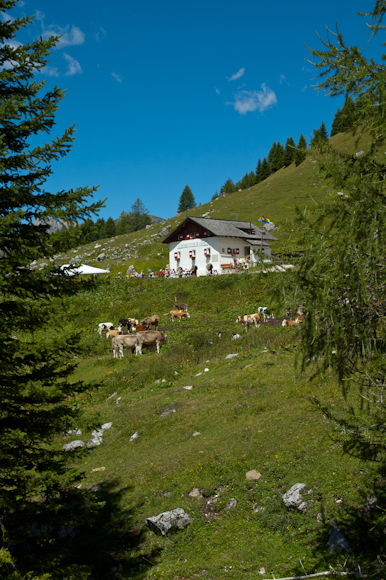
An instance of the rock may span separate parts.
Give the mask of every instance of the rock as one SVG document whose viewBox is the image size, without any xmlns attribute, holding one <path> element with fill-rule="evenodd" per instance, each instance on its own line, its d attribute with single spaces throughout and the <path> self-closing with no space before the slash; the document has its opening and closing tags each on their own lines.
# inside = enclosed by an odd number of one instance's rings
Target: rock
<svg viewBox="0 0 386 580">
<path fill-rule="evenodd" d="M 201 371 L 200 373 L 198 373 L 194 376 L 198 377 L 196 376 L 201 376 L 202 375 Z"/>
<path fill-rule="evenodd" d="M 98 486 L 94 486 L 96 487 L 92 487 L 88 489 L 88 491 L 94 493 L 98 492 L 102 492 L 103 490 L 103 488 Z"/>
<path fill-rule="evenodd" d="M 139 434 L 140 433 L 136 432 L 131 436 L 129 441 L 132 442 L 138 438 Z"/>
<path fill-rule="evenodd" d="M 115 402 L 117 404 L 119 404 L 121 400 L 121 397 L 118 397 Z"/>
<path fill-rule="evenodd" d="M 102 438 L 104 431 L 104 430 L 100 428 L 93 431 L 91 435 L 92 439 L 95 439 Z"/>
<path fill-rule="evenodd" d="M 116 395 L 117 395 L 117 392 L 114 392 L 113 394 L 109 396 L 106 400 L 107 401 L 111 399 Z"/>
<path fill-rule="evenodd" d="M 254 469 L 246 473 L 246 480 L 259 480 L 261 477 L 261 473 Z"/>
<path fill-rule="evenodd" d="M 182 389 L 188 390 L 192 390 L 193 388 L 193 386 L 185 386 L 181 388 L 184 388 Z"/>
<path fill-rule="evenodd" d="M 304 501 L 300 494 L 301 490 L 305 488 L 306 484 L 304 483 L 297 483 L 290 488 L 283 496 L 283 501 L 286 507 L 292 509 L 298 509 L 299 511 L 306 512 L 309 506 L 309 502 Z"/>
<path fill-rule="evenodd" d="M 92 473 L 98 472 L 105 471 L 106 468 L 105 467 L 101 467 L 99 468 L 95 468 L 91 470 L 91 474 Z"/>
<path fill-rule="evenodd" d="M 192 490 L 189 494 L 190 497 L 198 498 L 202 498 L 203 496 L 199 488 L 196 487 L 192 489 Z"/>
<path fill-rule="evenodd" d="M 224 358 L 228 359 L 231 359 L 235 357 L 239 356 L 239 353 L 235 353 L 231 354 L 229 354 Z"/>
<path fill-rule="evenodd" d="M 106 254 L 104 253 L 102 253 L 97 256 L 97 261 L 102 261 L 106 259 Z"/>
<path fill-rule="evenodd" d="M 228 512 L 236 507 L 238 502 L 237 501 L 235 498 L 231 498 L 225 508 L 226 511 Z"/>
<path fill-rule="evenodd" d="M 231 338 L 232 341 L 238 340 L 242 338 L 243 337 L 239 334 L 233 334 Z"/>
<path fill-rule="evenodd" d="M 103 431 L 107 430 L 111 428 L 113 423 L 111 422 L 110 422 L 103 424 L 101 427 L 101 428 Z"/>
<path fill-rule="evenodd" d="M 166 409 L 166 410 L 162 412 L 160 416 L 163 417 L 167 416 L 172 413 L 175 413 L 176 411 L 176 409 L 172 408 L 170 409 Z"/>
<path fill-rule="evenodd" d="M 201 433 L 199 432 L 195 432 L 193 435 L 193 437 L 199 436 Z"/>
<path fill-rule="evenodd" d="M 97 437 L 99 438 L 93 438 L 87 442 L 86 446 L 88 447 L 86 448 L 91 448 L 97 446 L 98 446 L 103 442 L 102 437 Z"/>
<path fill-rule="evenodd" d="M 260 506 L 256 503 L 255 503 L 252 508 L 254 513 L 259 513 L 265 511 L 265 508 L 262 506 Z"/>
<path fill-rule="evenodd" d="M 70 435 L 72 434 L 77 435 L 81 435 L 82 433 L 83 432 L 79 429 L 73 429 L 72 431 L 72 429 L 68 431 L 67 430 L 66 435 Z"/>
<path fill-rule="evenodd" d="M 192 521 L 189 515 L 181 508 L 176 508 L 176 509 L 162 513 L 153 517 L 146 518 L 145 522 L 148 527 L 158 535 L 167 536 L 172 532 L 184 529 Z"/>
<path fill-rule="evenodd" d="M 209 372 L 209 368 L 205 368 L 204 371 L 205 372 Z"/>
<path fill-rule="evenodd" d="M 335 525 L 332 525 L 329 531 L 329 535 L 327 543 L 329 547 L 331 553 L 352 552 L 352 550 L 347 539 L 345 537 Z"/>
<path fill-rule="evenodd" d="M 79 448 L 83 448 L 85 445 L 85 443 L 83 441 L 79 440 L 75 440 L 63 446 L 63 451 L 69 451 L 74 450 Z"/>
</svg>

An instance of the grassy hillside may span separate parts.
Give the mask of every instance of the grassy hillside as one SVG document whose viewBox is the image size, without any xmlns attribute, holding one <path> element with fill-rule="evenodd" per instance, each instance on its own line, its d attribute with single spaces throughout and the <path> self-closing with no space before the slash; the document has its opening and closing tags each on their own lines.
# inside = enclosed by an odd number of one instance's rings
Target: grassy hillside
<svg viewBox="0 0 386 580">
<path fill-rule="evenodd" d="M 248 275 L 198 279 L 100 280 L 95 288 L 60 306 L 54 315 L 62 333 L 81 328 L 82 348 L 76 377 L 91 382 L 89 393 L 73 402 L 83 408 L 82 435 L 63 437 L 58 446 L 75 439 L 89 440 L 93 428 L 110 421 L 113 427 L 104 434 L 103 445 L 74 455 L 74 468 L 85 474 L 83 489 L 95 489 L 89 495 L 101 505 L 95 517 L 80 525 L 75 517 L 76 537 L 64 539 L 62 544 L 74 560 L 92 567 L 92 578 L 151 579 L 229 578 L 234 579 L 283 577 L 329 570 L 327 566 L 353 568 L 356 562 L 377 577 L 377 555 L 381 553 L 384 532 L 378 521 L 380 510 L 368 507 L 371 496 L 377 496 L 377 505 L 384 506 L 384 480 L 374 467 L 343 455 L 331 441 L 311 400 L 312 394 L 338 408 L 342 404 L 336 384 L 330 376 L 311 381 L 309 374 L 294 370 L 300 329 L 282 328 L 278 319 L 247 332 L 234 322 L 239 314 L 256 311 L 258 305 L 269 305 L 274 287 L 280 283 L 275 274 Z M 168 341 L 159 354 L 150 352 L 138 358 L 126 352 L 123 360 L 112 359 L 109 341 L 95 333 L 97 323 L 129 315 L 137 318 L 155 313 L 161 316 L 161 329 L 168 333 Z M 144 524 L 145 518 L 179 507 L 184 509 L 193 520 L 187 528 L 167 538 L 155 535 Z M 306 483 L 310 505 L 306 513 L 286 509 L 281 496 L 296 482 Z M 349 540 L 353 552 L 331 554 L 327 543 L 330 527 L 334 522 Z M 191 319 L 172 323 L 166 315 L 176 299 L 188 302 Z M 246 472 L 255 469 L 262 475 L 257 481 L 247 481 Z M 231 342 L 231 334 L 238 331 L 243 338 Z M 189 495 L 197 487 L 200 497 Z M 216 333 L 218 329 L 224 331 L 220 340 Z M 227 360 L 227 354 L 239 354 Z"/>
<path fill-rule="evenodd" d="M 112 276 L 119 271 L 124 273 L 129 265 L 133 264 L 139 272 L 142 268 L 146 272 L 148 267 L 155 271 L 164 267 L 168 261 L 168 246 L 161 243 L 163 238 L 158 235 L 166 225 L 172 231 L 187 215 L 211 217 L 217 219 L 228 219 L 249 220 L 257 225 L 262 214 L 270 218 L 276 225 L 275 235 L 279 240 L 272 245 L 272 252 L 292 252 L 300 249 L 299 242 L 300 233 L 294 227 L 295 207 L 311 209 L 332 193 L 327 182 L 323 181 L 318 171 L 318 164 L 316 158 L 310 154 L 304 162 L 297 167 L 293 164 L 280 170 L 264 181 L 253 187 L 221 197 L 167 220 L 161 224 L 152 225 L 147 229 L 134 233 L 117 236 L 108 240 L 101 240 L 70 251 L 65 255 L 59 255 L 58 263 L 66 263 L 71 258 L 77 256 L 88 260 L 91 265 L 103 267 L 110 266 Z M 360 149 L 366 150 L 368 140 L 364 135 L 356 145 L 356 136 L 348 133 L 334 136 L 330 142 L 341 151 L 352 153 Z M 110 254 L 104 261 L 97 262 L 96 258 L 107 247 Z M 122 255 L 112 260 L 111 255 L 115 250 Z M 130 246 L 129 255 L 123 251 L 126 243 Z"/>
</svg>

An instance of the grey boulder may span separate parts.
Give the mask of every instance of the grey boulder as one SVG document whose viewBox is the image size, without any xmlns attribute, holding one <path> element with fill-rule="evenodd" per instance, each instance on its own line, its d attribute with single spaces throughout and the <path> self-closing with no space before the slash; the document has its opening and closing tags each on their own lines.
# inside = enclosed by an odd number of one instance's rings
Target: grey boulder
<svg viewBox="0 0 386 580">
<path fill-rule="evenodd" d="M 176 508 L 176 509 L 164 512 L 156 516 L 152 517 L 146 518 L 145 522 L 148 527 L 158 535 L 167 536 L 172 532 L 184 529 L 192 521 L 189 515 L 181 508 Z"/>
<path fill-rule="evenodd" d="M 300 491 L 305 488 L 306 484 L 304 483 L 297 483 L 290 488 L 283 496 L 283 501 L 286 507 L 292 509 L 298 509 L 299 511 L 306 512 L 309 506 L 309 502 L 303 500 Z"/>
<path fill-rule="evenodd" d="M 85 446 L 85 444 L 83 441 L 79 440 L 75 440 L 63 446 L 63 451 L 71 451 L 76 449 L 81 448 Z"/>
<path fill-rule="evenodd" d="M 327 543 L 329 547 L 330 553 L 353 552 L 347 539 L 340 531 L 336 526 L 332 525 L 329 531 L 329 535 Z"/>
</svg>

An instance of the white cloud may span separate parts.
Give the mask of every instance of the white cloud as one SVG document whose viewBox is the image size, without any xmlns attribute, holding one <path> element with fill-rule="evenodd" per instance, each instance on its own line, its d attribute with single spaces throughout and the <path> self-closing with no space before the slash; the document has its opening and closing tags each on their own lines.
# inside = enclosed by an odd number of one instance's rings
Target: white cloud
<svg viewBox="0 0 386 580">
<path fill-rule="evenodd" d="M 68 46 L 79 45 L 85 43 L 85 35 L 79 28 L 73 25 L 71 27 L 67 25 L 63 27 L 53 24 L 46 27 L 44 21 L 45 15 L 40 11 L 36 11 L 36 19 L 41 23 L 42 29 L 42 38 L 47 39 L 52 36 L 61 36 L 55 47 L 57 49 L 62 49 Z"/>
<path fill-rule="evenodd" d="M 272 106 L 277 103 L 277 97 L 273 90 L 262 83 L 260 91 L 241 91 L 235 95 L 235 101 L 227 104 L 233 105 L 235 110 L 241 114 L 244 115 L 250 112 L 258 111 L 263 112 Z"/>
<path fill-rule="evenodd" d="M 285 75 L 281 74 L 280 77 L 280 81 L 279 81 L 281 85 L 285 80 L 286 82 L 286 78 Z"/>
<path fill-rule="evenodd" d="M 314 70 L 312 69 L 306 68 L 308 67 L 303 66 L 302 69 L 303 72 L 314 72 Z"/>
<path fill-rule="evenodd" d="M 215 92 L 219 95 L 221 94 L 219 89 L 217 88 L 215 88 Z"/>
<path fill-rule="evenodd" d="M 80 63 L 72 57 L 66 53 L 63 53 L 63 56 L 67 62 L 68 68 L 67 73 L 66 71 L 65 76 L 72 76 L 79 73 L 82 73 L 82 69 Z"/>
<path fill-rule="evenodd" d="M 59 76 L 59 72 L 57 67 L 44 66 L 39 72 L 42 74 L 44 74 L 51 77 L 57 77 Z"/>
<path fill-rule="evenodd" d="M 95 34 L 95 38 L 98 42 L 100 38 L 100 32 L 99 31 Z M 102 35 L 107 36 L 107 34 L 105 30 L 102 28 L 104 27 L 100 27 L 99 30 L 104 34 Z"/>
<path fill-rule="evenodd" d="M 114 79 L 118 81 L 116 82 L 122 83 L 123 81 L 123 80 L 122 76 L 114 72 L 112 73 L 111 73 Z"/>
<path fill-rule="evenodd" d="M 308 87 L 307 86 L 306 84 L 301 90 L 302 92 L 306 91 Z"/>
<path fill-rule="evenodd" d="M 245 69 L 246 68 L 240 68 L 237 73 L 234 74 L 230 77 L 228 78 L 227 76 L 228 81 L 232 81 L 236 80 L 244 75 Z"/>
<path fill-rule="evenodd" d="M 11 22 L 11 23 L 15 21 L 15 18 L 10 15 L 9 14 L 4 12 L 3 14 L 2 12 L 2 18 L 4 22 Z"/>
</svg>

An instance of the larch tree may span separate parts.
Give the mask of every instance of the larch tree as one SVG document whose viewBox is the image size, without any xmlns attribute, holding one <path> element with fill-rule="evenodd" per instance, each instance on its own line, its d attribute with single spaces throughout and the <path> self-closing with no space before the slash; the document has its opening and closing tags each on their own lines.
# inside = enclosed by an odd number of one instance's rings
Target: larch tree
<svg viewBox="0 0 386 580">
<path fill-rule="evenodd" d="M 300 134 L 300 136 L 298 144 L 296 150 L 294 159 L 295 163 L 296 166 L 300 165 L 306 158 L 307 144 L 306 140 L 302 134 Z"/>
<path fill-rule="evenodd" d="M 321 50 L 311 50 L 311 59 L 320 75 L 318 89 L 332 96 L 348 95 L 356 105 L 357 142 L 353 152 L 336 150 L 328 141 L 318 140 L 320 174 L 325 177 L 330 196 L 328 201 L 321 201 L 317 212 L 299 214 L 299 223 L 305 233 L 307 248 L 301 260 L 297 276 L 297 284 L 302 302 L 307 310 L 302 336 L 303 365 L 316 364 L 316 371 L 324 372 L 333 369 L 342 387 L 347 413 L 340 409 L 338 414 L 315 399 L 333 430 L 335 439 L 346 452 L 384 464 L 386 459 L 386 246 L 386 165 L 384 153 L 386 145 L 386 74 L 385 53 L 378 63 L 372 58 L 367 59 L 358 46 L 348 46 L 341 33 L 330 33 Z M 361 15 L 370 18 L 371 42 L 383 28 L 382 22 L 386 11 L 386 0 L 377 0 L 372 12 Z M 365 134 L 365 145 L 359 146 L 359 139 Z"/>
<path fill-rule="evenodd" d="M 34 570 L 39 564 L 38 555 L 42 549 L 50 550 L 57 541 L 58 526 L 69 523 L 73 514 L 69 506 L 73 503 L 76 492 L 74 485 L 79 479 L 68 465 L 68 455 L 62 449 L 59 436 L 73 426 L 78 411 L 73 398 L 88 387 L 71 377 L 76 365 L 74 357 L 79 351 L 77 334 L 50 331 L 53 303 L 75 295 L 84 284 L 61 269 L 51 260 L 62 248 L 62 236 L 49 236 L 47 218 L 73 223 L 87 218 L 101 207 L 102 202 L 90 203 L 96 187 L 83 187 L 55 193 L 46 190 L 44 184 L 52 172 L 53 163 L 70 152 L 74 138 L 74 126 L 69 127 L 63 134 L 46 141 L 55 123 L 55 114 L 64 95 L 63 91 L 56 87 L 46 91 L 43 81 L 37 82 L 36 76 L 47 65 L 47 58 L 57 42 L 55 38 L 22 44 L 15 37 L 33 21 L 30 17 L 14 18 L 7 17 L 0 20 L 0 265 L 0 313 L 2 322 L 0 330 L 0 518 L 1 524 L 0 575 L 4 576 L 7 561 L 12 561 L 12 573 L 16 579 L 18 563 L 34 555 Z M 2 16 L 14 7 L 18 0 L 0 0 Z M 42 268 L 34 268 L 33 263 L 44 257 L 49 263 Z M 23 543 L 27 537 L 28 550 Z"/>
<path fill-rule="evenodd" d="M 196 206 L 196 204 L 194 196 L 191 189 L 188 185 L 186 185 L 182 192 L 180 197 L 179 200 L 179 205 L 176 213 L 180 213 L 188 210 L 191 209 Z"/>
</svg>

